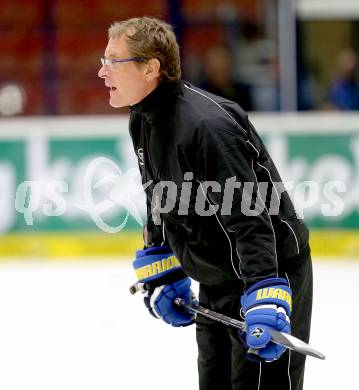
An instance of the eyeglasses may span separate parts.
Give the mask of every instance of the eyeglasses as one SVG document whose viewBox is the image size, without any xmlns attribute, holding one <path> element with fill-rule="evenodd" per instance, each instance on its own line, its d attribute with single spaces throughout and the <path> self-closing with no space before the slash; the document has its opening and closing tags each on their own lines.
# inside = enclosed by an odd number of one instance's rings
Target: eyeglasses
<svg viewBox="0 0 359 390">
<path fill-rule="evenodd" d="M 101 61 L 102 65 L 105 65 L 112 66 L 116 63 L 135 62 L 142 62 L 146 60 L 142 57 L 134 57 L 123 59 L 113 59 L 109 58 L 101 57 Z"/>
</svg>

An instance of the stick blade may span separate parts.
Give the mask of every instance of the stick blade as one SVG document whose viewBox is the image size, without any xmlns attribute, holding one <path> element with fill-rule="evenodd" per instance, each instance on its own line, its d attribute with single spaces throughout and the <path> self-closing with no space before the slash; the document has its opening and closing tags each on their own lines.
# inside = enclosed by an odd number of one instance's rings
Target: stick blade
<svg viewBox="0 0 359 390">
<path fill-rule="evenodd" d="M 299 339 L 295 337 L 285 333 L 274 330 L 270 330 L 271 338 L 273 342 L 284 346 L 288 348 L 297 352 L 317 358 L 325 361 L 325 355 L 311 347 L 311 346 Z"/>
</svg>

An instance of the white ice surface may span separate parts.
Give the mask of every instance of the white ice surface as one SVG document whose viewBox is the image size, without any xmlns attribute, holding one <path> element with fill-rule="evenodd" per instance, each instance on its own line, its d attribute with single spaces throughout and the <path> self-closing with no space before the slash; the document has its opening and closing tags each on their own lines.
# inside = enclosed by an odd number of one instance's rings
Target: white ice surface
<svg viewBox="0 0 359 390">
<path fill-rule="evenodd" d="M 141 295 L 131 296 L 127 288 L 135 278 L 129 262 L 111 262 L 107 260 L 86 262 L 0 262 L 0 390 L 166 390 L 197 390 L 196 346 L 194 328 L 173 328 L 149 316 L 144 309 Z M 357 377 L 358 365 L 358 341 L 359 263 L 342 259 L 335 262 L 314 262 L 315 294 L 311 344 L 328 356 L 325 362 L 308 357 L 304 389 L 347 390 L 358 389 Z"/>
</svg>

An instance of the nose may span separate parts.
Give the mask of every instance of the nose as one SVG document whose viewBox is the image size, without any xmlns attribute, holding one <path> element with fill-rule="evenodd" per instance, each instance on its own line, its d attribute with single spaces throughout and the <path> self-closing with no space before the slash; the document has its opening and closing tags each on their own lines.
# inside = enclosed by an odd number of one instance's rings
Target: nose
<svg viewBox="0 0 359 390">
<path fill-rule="evenodd" d="M 106 66 L 102 65 L 98 72 L 98 77 L 102 78 L 106 78 L 107 77 L 107 73 Z"/>
</svg>

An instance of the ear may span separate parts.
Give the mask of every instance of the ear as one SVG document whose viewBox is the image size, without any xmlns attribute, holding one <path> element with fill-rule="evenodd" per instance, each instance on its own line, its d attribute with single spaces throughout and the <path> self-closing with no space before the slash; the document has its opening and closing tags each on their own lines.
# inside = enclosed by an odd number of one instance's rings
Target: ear
<svg viewBox="0 0 359 390">
<path fill-rule="evenodd" d="M 160 63 L 158 59 L 157 58 L 153 58 L 149 60 L 146 65 L 146 73 L 145 73 L 147 82 L 148 81 L 152 81 L 154 79 L 158 78 L 160 75 Z"/>
</svg>

